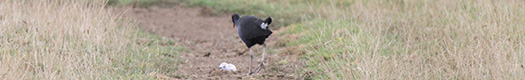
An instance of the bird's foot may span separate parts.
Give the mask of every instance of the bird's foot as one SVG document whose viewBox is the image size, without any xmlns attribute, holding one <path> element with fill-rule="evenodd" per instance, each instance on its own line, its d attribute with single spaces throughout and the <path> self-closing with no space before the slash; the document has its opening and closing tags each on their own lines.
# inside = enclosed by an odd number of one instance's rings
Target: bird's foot
<svg viewBox="0 0 525 80">
<path fill-rule="evenodd" d="M 257 69 L 256 69 L 255 73 L 257 73 L 262 69 L 266 72 L 264 64 L 264 62 L 261 62 L 261 63 Z"/>
<path fill-rule="evenodd" d="M 252 75 L 254 72 L 253 71 L 249 71 L 248 75 Z"/>
</svg>

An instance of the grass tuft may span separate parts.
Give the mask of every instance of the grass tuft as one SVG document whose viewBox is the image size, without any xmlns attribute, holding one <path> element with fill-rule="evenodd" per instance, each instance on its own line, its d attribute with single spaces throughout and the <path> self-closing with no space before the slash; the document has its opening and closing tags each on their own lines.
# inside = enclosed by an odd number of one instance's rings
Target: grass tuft
<svg viewBox="0 0 525 80">
<path fill-rule="evenodd" d="M 159 73 L 169 75 L 177 70 L 178 61 L 175 57 L 182 48 L 176 46 L 176 42 L 161 38 L 152 34 L 142 32 L 131 22 L 119 15 L 116 15 L 105 8 L 108 1 L 100 0 L 91 0 L 87 1 L 69 0 L 45 1 L 35 0 L 31 1 L 19 0 L 7 0 L 0 3 L 0 43 L 0 78 L 3 79 L 155 79 L 155 75 L 148 75 L 151 73 Z"/>
<path fill-rule="evenodd" d="M 153 5 L 157 3 L 162 2 L 162 0 L 108 0 L 107 4 L 110 5 L 118 6 L 131 5 L 142 7 L 146 7 L 150 5 Z"/>
</svg>

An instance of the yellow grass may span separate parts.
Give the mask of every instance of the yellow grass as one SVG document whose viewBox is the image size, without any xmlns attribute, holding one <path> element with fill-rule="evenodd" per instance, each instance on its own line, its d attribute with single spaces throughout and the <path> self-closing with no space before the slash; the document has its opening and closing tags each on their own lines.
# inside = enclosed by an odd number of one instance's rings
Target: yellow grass
<svg viewBox="0 0 525 80">
<path fill-rule="evenodd" d="M 169 73 L 175 69 L 174 59 L 167 59 L 159 53 L 174 55 L 175 48 L 173 43 L 168 40 L 164 40 L 146 33 L 141 33 L 131 22 L 126 19 L 112 13 L 105 8 L 107 0 L 90 0 L 86 1 L 82 0 L 1 0 L 0 5 L 0 79 L 7 79 L 9 80 L 18 79 L 100 79 L 155 78 L 147 74 L 150 73 Z M 168 46 L 161 46 L 156 44 L 163 44 Z"/>
<path fill-rule="evenodd" d="M 289 44 L 304 45 L 308 45 L 303 49 L 307 53 L 306 57 L 310 63 L 308 68 L 319 75 L 314 78 L 331 79 L 337 78 L 344 79 L 463 79 L 524 79 L 525 73 L 524 64 L 525 66 L 525 8 L 524 1 L 516 0 L 490 1 L 490 0 L 409 0 L 353 0 L 351 5 L 341 7 L 331 6 L 330 5 L 322 7 L 317 10 L 323 10 L 338 9 L 330 11 L 319 11 L 318 15 L 325 15 L 324 19 L 320 20 L 306 21 L 296 27 L 289 30 L 290 33 L 303 34 L 298 40 Z"/>
</svg>

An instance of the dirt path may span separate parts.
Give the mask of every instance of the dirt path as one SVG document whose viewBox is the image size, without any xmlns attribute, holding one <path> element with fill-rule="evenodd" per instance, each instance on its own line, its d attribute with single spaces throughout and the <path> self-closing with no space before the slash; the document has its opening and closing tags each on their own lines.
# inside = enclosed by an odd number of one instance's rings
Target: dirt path
<svg viewBox="0 0 525 80">
<path fill-rule="evenodd" d="M 142 28 L 147 30 L 177 41 L 179 45 L 191 51 L 181 53 L 178 58 L 184 62 L 178 66 L 180 67 L 177 74 L 187 76 L 179 79 L 263 79 L 297 79 L 300 74 L 300 65 L 295 64 L 298 57 L 288 54 L 277 53 L 283 48 L 278 48 L 273 44 L 276 44 L 278 36 L 276 36 L 279 31 L 274 30 L 274 34 L 267 41 L 271 50 L 266 58 L 266 72 L 261 71 L 257 74 L 250 76 L 247 75 L 249 62 L 249 54 L 246 47 L 238 36 L 236 28 L 232 28 L 231 18 L 231 14 L 220 14 L 210 15 L 211 10 L 203 8 L 192 8 L 177 6 L 162 7 L 153 6 L 146 8 L 134 8 L 128 7 L 120 8 L 120 11 L 129 11 L 127 15 L 133 19 L 137 20 Z M 218 67 L 221 62 L 225 62 L 235 64 L 238 70 L 237 72 L 228 72 L 218 70 Z M 259 52 L 255 54 L 254 67 L 260 62 L 260 53 L 262 49 L 259 45 L 254 47 L 254 52 Z"/>
</svg>

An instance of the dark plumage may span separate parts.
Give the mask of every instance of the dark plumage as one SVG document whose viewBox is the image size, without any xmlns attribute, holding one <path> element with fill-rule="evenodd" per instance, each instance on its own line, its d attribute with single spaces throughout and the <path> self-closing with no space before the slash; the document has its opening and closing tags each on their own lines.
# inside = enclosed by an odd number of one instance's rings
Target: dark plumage
<svg viewBox="0 0 525 80">
<path fill-rule="evenodd" d="M 244 42 L 248 48 L 250 48 L 254 45 L 256 44 L 260 44 L 260 45 L 264 44 L 265 39 L 272 34 L 272 30 L 271 32 L 267 26 L 266 29 L 264 29 L 259 26 L 263 23 L 270 24 L 271 22 L 271 18 L 269 17 L 265 20 L 264 21 L 254 16 L 244 16 L 240 18 L 237 17 L 240 17 L 236 14 L 235 13 L 232 17 L 232 19 L 235 25 L 237 25 L 239 31 L 239 35 L 240 37 Z"/>
<path fill-rule="evenodd" d="M 251 74 L 253 73 L 251 69 L 251 64 L 253 60 L 253 53 L 251 49 L 251 47 L 255 45 L 256 44 L 263 45 L 264 47 L 263 53 L 262 56 L 261 64 L 257 71 L 262 67 L 263 69 L 264 67 L 264 62 L 263 64 L 264 58 L 264 56 L 266 48 L 265 41 L 272 33 L 272 32 L 268 27 L 270 24 L 272 20 L 270 17 L 269 17 L 264 20 L 262 20 L 254 16 L 245 16 L 241 17 L 237 14 L 233 14 L 235 15 L 232 15 L 232 22 L 234 23 L 233 27 L 237 27 L 239 35 L 242 40 L 246 45 L 249 49 L 251 56 L 252 60 L 250 63 L 250 70 L 249 74 Z"/>
</svg>

